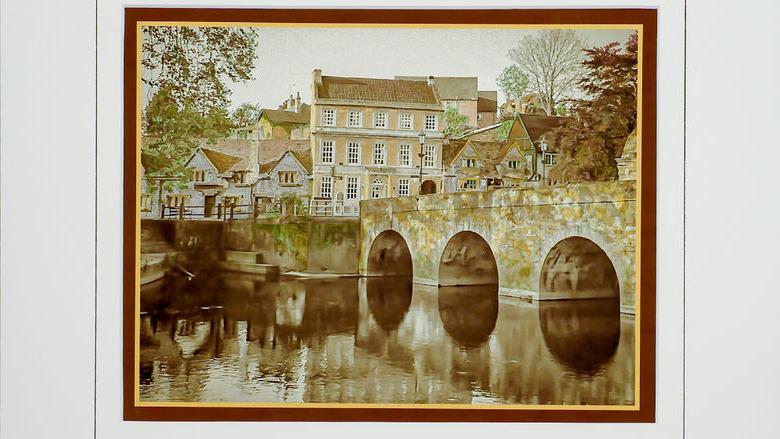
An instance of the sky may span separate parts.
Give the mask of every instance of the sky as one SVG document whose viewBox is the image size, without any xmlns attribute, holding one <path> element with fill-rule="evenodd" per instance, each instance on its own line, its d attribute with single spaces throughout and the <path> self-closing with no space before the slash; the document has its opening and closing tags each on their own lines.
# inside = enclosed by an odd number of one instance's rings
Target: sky
<svg viewBox="0 0 780 439">
<path fill-rule="evenodd" d="M 511 61 L 507 55 L 523 36 L 539 32 L 527 29 L 469 28 L 428 28 L 282 27 L 258 27 L 259 36 L 253 81 L 228 84 L 232 92 L 231 101 L 234 108 L 244 102 L 258 103 L 265 108 L 275 108 L 291 95 L 300 92 L 303 102 L 311 103 L 312 70 L 320 68 L 323 75 L 386 78 L 391 78 L 396 75 L 435 76 L 477 76 L 479 90 L 497 90 L 495 79 Z M 625 42 L 632 31 L 616 29 L 594 30 L 577 30 L 589 47 L 600 46 L 613 41 Z M 499 92 L 499 103 L 504 101 Z"/>
</svg>

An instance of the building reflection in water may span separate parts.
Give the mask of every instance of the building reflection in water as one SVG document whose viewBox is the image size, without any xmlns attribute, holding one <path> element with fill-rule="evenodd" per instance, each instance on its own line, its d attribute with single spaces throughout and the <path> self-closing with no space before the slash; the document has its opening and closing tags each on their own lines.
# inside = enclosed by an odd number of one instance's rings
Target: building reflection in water
<svg viewBox="0 0 780 439">
<path fill-rule="evenodd" d="M 620 315 L 615 300 L 553 301 L 536 304 L 498 296 L 496 286 L 435 287 L 413 284 L 410 277 L 338 278 L 324 280 L 272 279 L 232 274 L 201 275 L 198 279 L 171 278 L 142 288 L 140 389 L 142 400 L 179 401 L 258 401 L 323 402 L 580 404 L 633 404 L 634 362 L 634 317 Z"/>
</svg>

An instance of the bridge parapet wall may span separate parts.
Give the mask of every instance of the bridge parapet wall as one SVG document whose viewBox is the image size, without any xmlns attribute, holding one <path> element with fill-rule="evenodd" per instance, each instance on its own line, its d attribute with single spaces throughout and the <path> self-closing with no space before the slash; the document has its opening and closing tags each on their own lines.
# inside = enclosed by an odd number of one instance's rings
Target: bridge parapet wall
<svg viewBox="0 0 780 439">
<path fill-rule="evenodd" d="M 540 277 L 544 260 L 554 245 L 566 238 L 578 236 L 591 240 L 605 252 L 614 266 L 618 278 L 621 306 L 624 311 L 632 312 L 635 304 L 635 289 L 636 185 L 634 181 L 615 181 L 533 189 L 511 188 L 480 192 L 468 192 L 361 201 L 360 218 L 361 232 L 359 270 L 365 275 L 368 254 L 375 237 L 384 230 L 395 230 L 406 240 L 412 256 L 415 281 L 427 284 L 438 284 L 438 268 L 443 250 L 450 238 L 460 231 L 471 231 L 483 237 L 489 243 L 498 267 L 501 294 L 539 299 L 566 298 L 539 292 Z"/>
</svg>

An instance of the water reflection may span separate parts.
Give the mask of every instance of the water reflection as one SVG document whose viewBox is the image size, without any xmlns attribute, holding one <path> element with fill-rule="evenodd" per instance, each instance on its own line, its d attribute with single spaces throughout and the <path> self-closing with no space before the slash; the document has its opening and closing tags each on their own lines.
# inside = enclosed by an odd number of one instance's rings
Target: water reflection
<svg viewBox="0 0 780 439">
<path fill-rule="evenodd" d="M 598 299 L 594 300 L 577 300 L 543 301 L 539 304 L 539 320 L 543 338 L 547 347 L 556 360 L 577 373 L 591 375 L 601 370 L 603 365 L 613 357 L 618 346 L 620 338 L 620 324 L 619 301 L 615 299 Z"/>
<path fill-rule="evenodd" d="M 140 390 L 142 400 L 175 401 L 269 401 L 316 402 L 577 404 L 633 404 L 633 317 L 619 316 L 612 301 L 559 301 L 534 304 L 497 296 L 496 286 L 434 287 L 412 284 L 408 277 L 321 280 L 271 279 L 241 275 L 205 274 L 193 280 L 174 278 L 142 287 Z"/>
<path fill-rule="evenodd" d="M 463 347 L 468 348 L 478 347 L 485 342 L 494 330 L 498 314 L 498 285 L 475 285 L 471 286 L 438 287 L 438 306 L 440 317 L 446 332 Z"/>
<path fill-rule="evenodd" d="M 400 277 L 371 277 L 366 279 L 366 293 L 368 306 L 372 315 L 382 329 L 386 331 L 390 331 L 397 328 L 405 316 L 409 309 L 412 297 L 412 278 L 407 276 Z"/>
</svg>

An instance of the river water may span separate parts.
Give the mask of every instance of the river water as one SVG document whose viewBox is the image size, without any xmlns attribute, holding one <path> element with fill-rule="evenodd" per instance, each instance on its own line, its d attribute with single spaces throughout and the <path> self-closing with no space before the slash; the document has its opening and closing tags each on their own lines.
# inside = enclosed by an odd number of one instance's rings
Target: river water
<svg viewBox="0 0 780 439">
<path fill-rule="evenodd" d="M 307 280 L 285 278 L 269 280 L 251 275 L 226 274 L 202 274 L 193 280 L 173 276 L 141 288 L 140 396 L 142 401 L 319 402 L 380 403 L 578 404 L 634 404 L 634 316 L 620 315 L 617 300 L 555 301 L 533 303 L 497 295 L 496 286 L 436 287 L 413 284 L 409 278 L 351 278 Z"/>
</svg>

